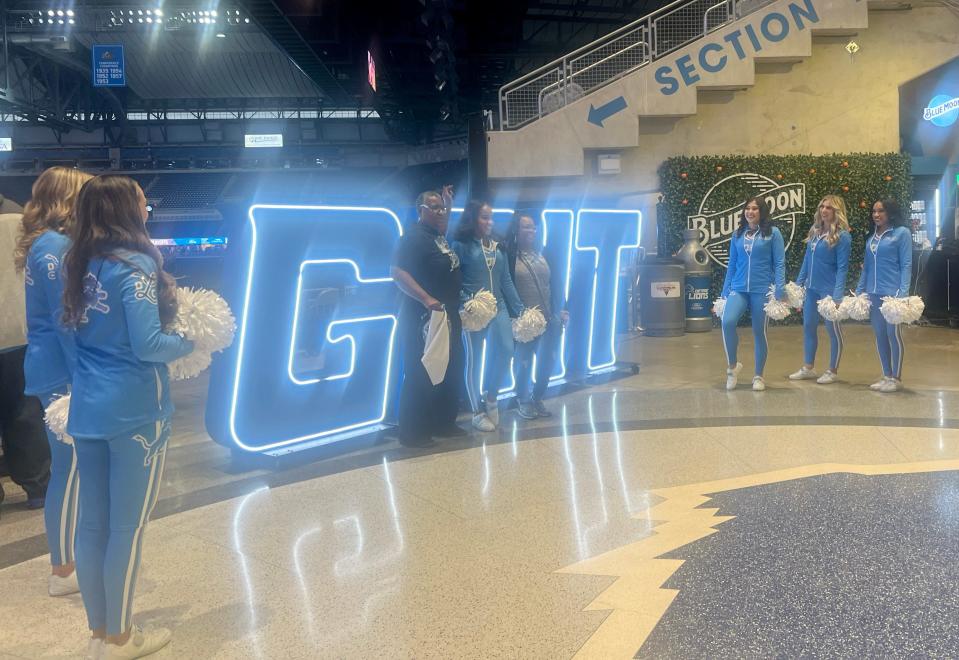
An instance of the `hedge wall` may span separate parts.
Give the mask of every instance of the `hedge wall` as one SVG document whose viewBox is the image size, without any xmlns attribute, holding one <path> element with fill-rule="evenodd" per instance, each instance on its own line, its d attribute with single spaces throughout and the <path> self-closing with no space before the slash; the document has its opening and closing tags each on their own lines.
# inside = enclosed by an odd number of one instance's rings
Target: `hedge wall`
<svg viewBox="0 0 959 660">
<path fill-rule="evenodd" d="M 826 194 L 838 194 L 846 200 L 853 239 L 848 284 L 854 286 L 860 274 L 872 203 L 880 199 L 892 198 L 899 202 L 907 216 L 912 193 L 909 156 L 899 154 L 852 153 L 847 154 L 780 156 L 727 156 L 675 157 L 664 162 L 659 169 L 663 202 L 658 210 L 666 216 L 658 218 L 661 246 L 669 255 L 680 249 L 689 216 L 697 214 L 703 199 L 714 185 L 733 174 L 748 173 L 765 176 L 781 185 L 805 183 L 806 211 L 797 218 L 794 238 L 786 253 L 786 279 L 791 282 L 798 275 L 805 249 L 804 241 L 819 202 Z M 747 182 L 732 181 L 710 195 L 710 207 L 727 209 L 742 202 L 748 191 Z M 726 268 L 713 263 L 713 298 L 721 291 Z M 782 323 L 797 323 L 801 318 L 793 313 Z"/>
</svg>

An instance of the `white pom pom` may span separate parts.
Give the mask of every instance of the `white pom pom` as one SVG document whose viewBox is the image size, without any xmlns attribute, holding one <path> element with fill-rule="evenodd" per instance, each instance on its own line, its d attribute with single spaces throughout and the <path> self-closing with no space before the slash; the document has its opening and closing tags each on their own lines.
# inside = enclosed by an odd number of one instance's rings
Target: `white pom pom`
<svg viewBox="0 0 959 660">
<path fill-rule="evenodd" d="M 518 318 L 512 320 L 512 328 L 514 339 L 521 343 L 527 343 L 535 339 L 544 333 L 547 325 L 547 321 L 538 307 L 527 308 Z"/>
<path fill-rule="evenodd" d="M 178 313 L 169 331 L 178 333 L 194 342 L 196 351 L 220 352 L 232 343 L 235 330 L 235 319 L 228 304 L 221 296 L 211 290 L 177 287 Z"/>
<path fill-rule="evenodd" d="M 841 319 L 849 318 L 860 321 L 868 320 L 870 312 L 871 303 L 867 294 L 863 293 L 858 295 L 845 296 L 842 300 L 839 306 L 840 314 Z"/>
<path fill-rule="evenodd" d="M 890 296 L 883 297 L 883 302 L 880 307 L 880 311 L 888 323 L 896 325 L 901 324 L 910 324 L 916 322 L 922 315 L 924 308 L 924 303 L 919 296 L 911 296 L 904 298 L 898 298 Z"/>
<path fill-rule="evenodd" d="M 825 296 L 818 301 L 817 308 L 820 315 L 825 320 L 833 322 L 841 320 L 841 315 L 839 307 L 831 296 Z"/>
<path fill-rule="evenodd" d="M 775 298 L 775 285 L 771 285 L 767 298 L 768 302 L 764 306 L 764 310 L 768 318 L 776 320 L 781 320 L 787 317 L 791 312 L 790 306 L 780 301 Z"/>
<path fill-rule="evenodd" d="M 73 445 L 73 438 L 66 432 L 68 420 L 69 410 L 71 398 L 70 393 L 56 398 L 50 403 L 45 412 L 45 420 L 47 425 L 60 441 L 66 444 Z"/>
<path fill-rule="evenodd" d="M 497 314 L 497 303 L 494 295 L 489 291 L 482 289 L 464 303 L 460 313 L 463 329 L 474 332 L 484 329 Z"/>
<path fill-rule="evenodd" d="M 714 302 L 712 309 L 713 314 L 722 320 L 724 310 L 727 300 L 726 298 L 716 298 Z"/>
<path fill-rule="evenodd" d="M 794 282 L 790 282 L 785 285 L 784 290 L 789 305 L 798 310 L 803 308 L 806 293 L 803 287 Z"/>
<path fill-rule="evenodd" d="M 171 380 L 183 380 L 195 377 L 210 366 L 212 359 L 212 353 L 208 351 L 196 348 L 190 353 L 169 363 L 168 365 L 169 376 Z"/>
</svg>

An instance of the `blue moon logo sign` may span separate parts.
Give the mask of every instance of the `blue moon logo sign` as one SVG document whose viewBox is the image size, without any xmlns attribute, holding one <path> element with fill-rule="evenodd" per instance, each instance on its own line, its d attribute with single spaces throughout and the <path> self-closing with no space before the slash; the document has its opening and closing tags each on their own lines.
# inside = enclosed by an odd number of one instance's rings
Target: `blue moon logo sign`
<svg viewBox="0 0 959 660">
<path fill-rule="evenodd" d="M 923 119 L 929 121 L 933 124 L 940 127 L 947 127 L 955 124 L 959 117 L 959 97 L 940 94 L 932 98 L 923 113 Z"/>
</svg>

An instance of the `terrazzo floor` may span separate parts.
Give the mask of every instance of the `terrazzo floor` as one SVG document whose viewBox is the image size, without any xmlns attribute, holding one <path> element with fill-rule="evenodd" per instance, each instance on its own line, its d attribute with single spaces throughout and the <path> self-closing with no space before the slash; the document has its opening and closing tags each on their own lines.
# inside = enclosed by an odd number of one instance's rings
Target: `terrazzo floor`
<svg viewBox="0 0 959 660">
<path fill-rule="evenodd" d="M 157 513 L 148 530 L 135 610 L 140 619 L 173 627 L 174 641 L 155 658 L 561 657 L 945 656 L 956 644 L 953 554 L 959 522 L 959 334 L 945 328 L 909 328 L 906 333 L 906 391 L 889 396 L 869 391 L 878 369 L 868 327 L 849 326 L 841 382 L 829 387 L 784 379 L 798 367 L 802 340 L 798 328 L 771 328 L 766 392 L 725 391 L 719 332 L 673 338 L 631 338 L 620 343 L 619 358 L 641 364 L 638 375 L 600 377 L 556 393 L 547 403 L 555 416 L 529 423 L 504 410 L 499 434 L 475 434 L 425 450 L 407 450 L 385 436 L 354 440 L 342 455 L 318 454 L 275 462 L 237 462 L 202 431 L 205 382 L 178 383 L 173 392 L 178 409 Z M 46 561 L 40 512 L 27 511 L 15 486 L 4 480 L 8 495 L 0 522 L 0 658 L 81 657 L 87 635 L 80 596 L 55 599 L 45 596 Z M 751 345 L 744 333 L 741 348 L 749 374 Z"/>
</svg>

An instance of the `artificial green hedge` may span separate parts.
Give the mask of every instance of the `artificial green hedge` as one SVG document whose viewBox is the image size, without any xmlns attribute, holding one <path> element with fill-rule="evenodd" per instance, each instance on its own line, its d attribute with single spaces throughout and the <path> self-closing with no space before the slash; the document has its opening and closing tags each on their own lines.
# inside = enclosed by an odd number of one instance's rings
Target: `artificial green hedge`
<svg viewBox="0 0 959 660">
<path fill-rule="evenodd" d="M 786 279 L 791 282 L 798 275 L 805 249 L 804 239 L 812 222 L 819 201 L 827 194 L 837 194 L 844 198 L 848 208 L 853 240 L 848 285 L 854 286 L 860 274 L 872 203 L 877 200 L 890 198 L 898 201 L 908 217 L 911 192 L 910 157 L 900 154 L 852 153 L 846 154 L 779 156 L 724 156 L 676 157 L 666 160 L 659 169 L 661 188 L 664 198 L 659 210 L 665 213 L 665 219 L 659 217 L 660 244 L 667 254 L 674 254 L 682 244 L 688 216 L 696 214 L 703 198 L 715 184 L 733 174 L 742 173 L 760 174 L 782 184 L 804 183 L 806 187 L 806 214 L 798 218 L 794 239 L 786 254 Z M 744 201 L 743 189 L 723 184 L 717 203 L 729 208 Z M 726 269 L 714 263 L 712 297 L 716 297 L 721 290 Z M 783 323 L 797 323 L 802 318 L 793 313 Z"/>
</svg>

